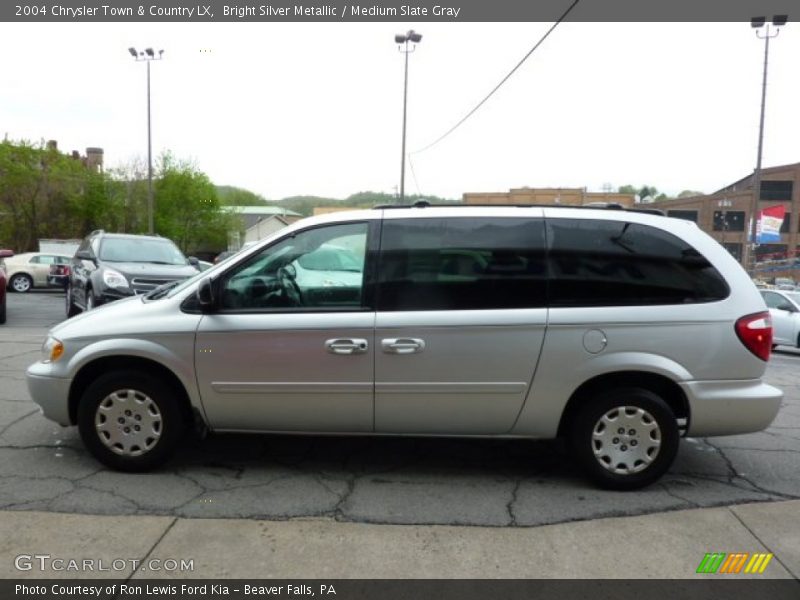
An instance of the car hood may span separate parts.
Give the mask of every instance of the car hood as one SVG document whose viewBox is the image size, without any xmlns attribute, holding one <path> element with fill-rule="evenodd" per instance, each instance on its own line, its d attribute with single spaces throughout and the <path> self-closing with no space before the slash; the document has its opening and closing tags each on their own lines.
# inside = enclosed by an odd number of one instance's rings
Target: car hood
<svg viewBox="0 0 800 600">
<path fill-rule="evenodd" d="M 198 270 L 194 267 L 190 265 L 167 265 L 151 263 L 119 262 L 104 263 L 104 267 L 116 270 L 129 278 L 136 277 L 156 278 L 173 279 L 186 278 L 197 274 Z"/>
<path fill-rule="evenodd" d="M 49 333 L 62 340 L 76 340 L 109 339 L 117 337 L 152 339 L 156 336 L 168 336 L 177 332 L 194 331 L 201 316 L 182 312 L 179 307 L 180 300 L 173 298 L 163 298 L 148 301 L 142 296 L 132 296 L 102 305 L 68 319 L 52 328 Z"/>
</svg>

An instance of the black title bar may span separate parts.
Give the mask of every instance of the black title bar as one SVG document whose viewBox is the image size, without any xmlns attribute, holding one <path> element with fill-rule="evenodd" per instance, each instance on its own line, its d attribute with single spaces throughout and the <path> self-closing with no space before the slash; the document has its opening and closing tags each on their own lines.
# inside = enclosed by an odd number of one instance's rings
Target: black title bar
<svg viewBox="0 0 800 600">
<path fill-rule="evenodd" d="M 122 0 L 37 0 L 14 0 L 0 4 L 0 20 L 14 22 L 334 22 L 541 22 L 555 22 L 575 0 L 408 0 L 404 2 L 388 0 L 367 0 L 363 1 L 327 0 L 290 1 L 282 0 L 233 1 L 213 0 L 152 0 L 141 2 Z M 697 22 L 748 21 L 754 16 L 788 15 L 793 21 L 792 11 L 798 14 L 798 0 L 579 0 L 566 20 L 580 22 Z"/>
</svg>

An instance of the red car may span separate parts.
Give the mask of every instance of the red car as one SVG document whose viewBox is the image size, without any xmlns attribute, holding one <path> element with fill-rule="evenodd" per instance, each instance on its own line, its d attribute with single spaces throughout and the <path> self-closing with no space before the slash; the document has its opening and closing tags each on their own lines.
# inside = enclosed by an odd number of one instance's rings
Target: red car
<svg viewBox="0 0 800 600">
<path fill-rule="evenodd" d="M 1 259 L 8 258 L 14 255 L 13 251 L 4 249 L 0 249 L 0 324 L 6 323 L 6 287 L 7 285 L 5 269 Z"/>
</svg>

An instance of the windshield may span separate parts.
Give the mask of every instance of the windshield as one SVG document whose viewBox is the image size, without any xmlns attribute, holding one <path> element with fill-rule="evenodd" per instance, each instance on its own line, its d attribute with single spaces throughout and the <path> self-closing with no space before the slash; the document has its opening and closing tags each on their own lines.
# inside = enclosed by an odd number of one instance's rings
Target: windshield
<svg viewBox="0 0 800 600">
<path fill-rule="evenodd" d="M 108 262 L 126 262 L 149 263 L 171 265 L 187 265 L 186 259 L 179 249 L 170 240 L 154 238 L 105 238 L 102 243 L 99 254 L 99 259 Z"/>
</svg>

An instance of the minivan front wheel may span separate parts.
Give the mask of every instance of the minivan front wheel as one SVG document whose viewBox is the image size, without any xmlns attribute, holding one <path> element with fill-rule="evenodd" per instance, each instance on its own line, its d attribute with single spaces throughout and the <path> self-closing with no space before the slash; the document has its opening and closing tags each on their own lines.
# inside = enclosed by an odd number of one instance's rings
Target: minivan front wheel
<svg viewBox="0 0 800 600">
<path fill-rule="evenodd" d="M 585 402 L 573 419 L 570 434 L 570 443 L 575 457 L 590 477 L 600 486 L 608 489 L 625 490 L 637 489 L 653 483 L 667 471 L 674 460 L 679 444 L 679 431 L 675 415 L 661 397 L 647 390 L 635 388 L 622 388 L 603 393 Z"/>
<path fill-rule="evenodd" d="M 82 440 L 91 453 L 102 463 L 117 470 L 136 472 L 150 470 L 162 464 L 173 454 L 184 431 L 184 422 L 174 394 L 170 388 L 157 378 L 140 371 L 114 371 L 101 376 L 87 388 L 82 397 L 78 409 L 78 427 Z"/>
</svg>

